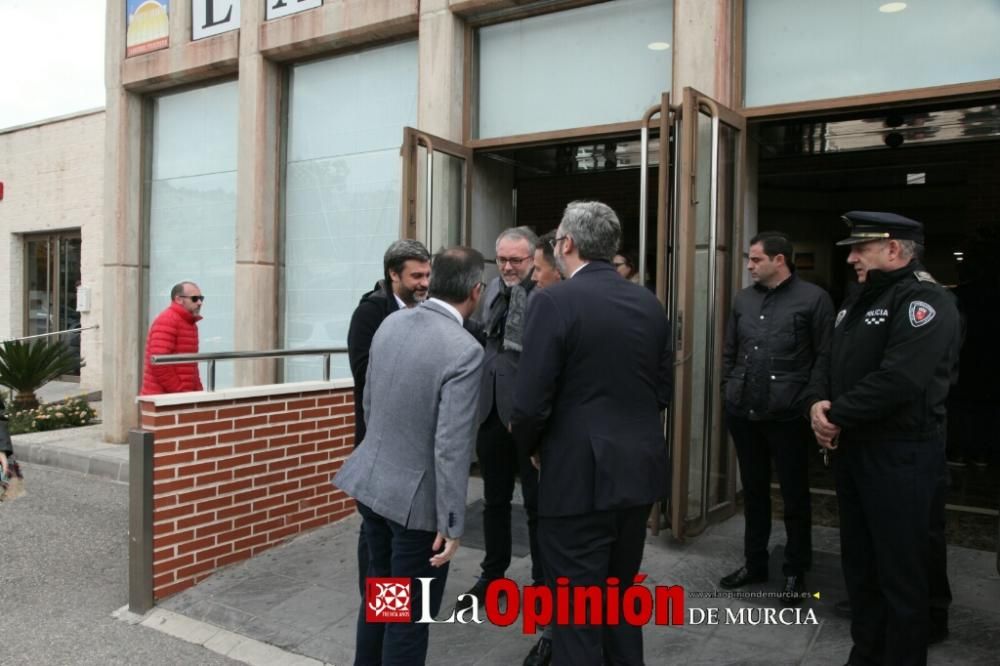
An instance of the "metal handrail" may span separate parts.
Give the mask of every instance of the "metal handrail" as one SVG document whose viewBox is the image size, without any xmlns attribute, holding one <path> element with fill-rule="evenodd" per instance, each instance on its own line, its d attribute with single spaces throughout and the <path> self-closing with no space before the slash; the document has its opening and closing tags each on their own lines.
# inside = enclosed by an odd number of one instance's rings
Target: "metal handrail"
<svg viewBox="0 0 1000 666">
<path fill-rule="evenodd" d="M 310 348 L 252 351 L 211 352 L 188 354 L 163 354 L 151 356 L 150 360 L 153 365 L 162 365 L 197 362 L 208 362 L 207 392 L 215 391 L 215 361 L 220 360 L 251 360 L 269 358 L 281 358 L 297 356 L 323 356 L 323 381 L 330 381 L 331 371 L 331 355 L 348 352 L 348 347 L 331 347 L 329 348 Z"/>
<path fill-rule="evenodd" d="M 63 335 L 74 333 L 78 333 L 86 330 L 99 329 L 100 325 L 96 324 L 91 326 L 52 332 L 48 333 L 39 334 L 17 338 L 12 338 L 4 339 L 3 342 L 11 342 L 28 340 Z"/>
</svg>

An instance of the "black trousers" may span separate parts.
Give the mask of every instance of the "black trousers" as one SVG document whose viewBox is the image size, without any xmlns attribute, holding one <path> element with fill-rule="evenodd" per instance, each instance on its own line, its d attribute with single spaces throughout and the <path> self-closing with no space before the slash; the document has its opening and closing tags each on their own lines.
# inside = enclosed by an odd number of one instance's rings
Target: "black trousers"
<svg viewBox="0 0 1000 666">
<path fill-rule="evenodd" d="M 946 464 L 939 471 L 938 482 L 935 487 L 931 506 L 931 510 L 928 583 L 929 587 L 929 622 L 931 627 L 948 628 L 948 610 L 952 601 L 952 595 L 947 570 L 946 517 L 946 503 L 949 478 Z"/>
<path fill-rule="evenodd" d="M 607 578 L 616 577 L 620 580 L 619 592 L 620 596 L 631 584 L 642 562 L 647 520 L 652 505 L 563 517 L 540 517 L 539 540 L 548 583 L 552 587 L 558 577 L 567 576 L 570 587 L 595 585 L 605 587 Z M 608 664 L 619 666 L 634 666 L 643 664 L 642 626 L 633 626 L 623 621 L 617 625 L 552 625 L 553 666 L 597 666 Z M 571 603 L 569 618 L 574 616 Z"/>
<path fill-rule="evenodd" d="M 480 427 L 477 439 L 477 455 L 484 484 L 484 509 L 483 514 L 484 528 L 485 556 L 481 565 L 483 578 L 490 580 L 503 577 L 510 564 L 512 556 L 512 501 L 516 478 L 520 477 L 522 493 L 528 518 L 529 544 L 532 560 L 532 583 L 544 582 L 544 574 L 539 553 L 537 538 L 538 473 L 533 466 L 528 455 L 520 451 L 494 407 L 486 421 Z"/>
<path fill-rule="evenodd" d="M 432 616 L 436 616 L 440 609 L 449 568 L 448 563 L 436 568 L 430 564 L 436 532 L 409 529 L 382 516 L 359 502 L 358 507 L 364 521 L 364 532 L 369 553 L 369 572 L 372 577 L 400 577 L 411 578 L 410 596 L 411 620 L 418 619 L 423 603 L 423 591 L 416 577 L 434 578 L 430 586 L 430 609 Z M 355 666 L 419 666 L 426 662 L 430 625 L 413 622 L 371 623 L 366 622 L 366 599 L 362 597 L 357 623 Z"/>
<path fill-rule="evenodd" d="M 926 665 L 928 619 L 929 579 L 928 573 L 932 507 L 945 464 L 943 441 L 919 441 L 841 442 L 836 458 L 836 478 L 841 527 L 841 551 L 842 566 L 852 612 L 851 634 L 854 643 L 849 661 L 854 664 Z"/>
<path fill-rule="evenodd" d="M 807 430 L 807 424 L 802 418 L 786 421 L 754 421 L 732 414 L 727 414 L 727 425 L 735 444 L 743 486 L 745 509 L 744 555 L 747 568 L 755 572 L 767 572 L 769 556 L 768 547 L 771 530 L 771 463 L 773 458 L 784 503 L 784 521 L 787 539 L 783 569 L 784 576 L 801 575 L 811 567 L 811 503 L 808 480 L 808 457 L 815 447 Z"/>
</svg>

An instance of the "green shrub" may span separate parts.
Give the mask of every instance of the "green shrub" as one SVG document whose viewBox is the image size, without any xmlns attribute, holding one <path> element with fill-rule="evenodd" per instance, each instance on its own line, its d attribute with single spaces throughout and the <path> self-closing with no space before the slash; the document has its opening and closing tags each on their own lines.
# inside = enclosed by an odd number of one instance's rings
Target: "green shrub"
<svg viewBox="0 0 1000 666">
<path fill-rule="evenodd" d="M 72 373 L 81 366 L 82 362 L 66 343 L 56 340 L 48 340 L 22 341 L 13 340 L 0 343 L 0 385 L 6 386 L 14 390 L 13 404 L 8 405 L 8 409 L 26 410 L 37 407 L 39 402 L 34 392 L 43 385 L 63 375 Z"/>
<path fill-rule="evenodd" d="M 89 425 L 96 419 L 96 412 L 84 398 L 78 397 L 40 406 L 34 409 L 23 410 L 15 412 L 9 412 L 9 430 L 12 435 L 38 431 L 45 431 Z"/>
</svg>

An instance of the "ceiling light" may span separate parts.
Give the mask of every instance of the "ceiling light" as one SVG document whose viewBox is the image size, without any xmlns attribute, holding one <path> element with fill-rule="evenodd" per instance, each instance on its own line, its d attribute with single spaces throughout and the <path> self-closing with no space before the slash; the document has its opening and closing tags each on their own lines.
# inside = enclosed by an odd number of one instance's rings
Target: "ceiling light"
<svg viewBox="0 0 1000 666">
<path fill-rule="evenodd" d="M 896 13 L 904 10 L 908 5 L 904 2 L 890 2 L 880 6 L 879 11 L 883 13 Z"/>
<path fill-rule="evenodd" d="M 960 251 L 956 251 L 952 254 L 958 257 L 963 256 L 964 254 L 964 252 Z"/>
<path fill-rule="evenodd" d="M 654 51 L 662 51 L 666 50 L 670 48 L 670 44 L 665 42 L 652 42 L 647 45 L 647 48 Z"/>
</svg>

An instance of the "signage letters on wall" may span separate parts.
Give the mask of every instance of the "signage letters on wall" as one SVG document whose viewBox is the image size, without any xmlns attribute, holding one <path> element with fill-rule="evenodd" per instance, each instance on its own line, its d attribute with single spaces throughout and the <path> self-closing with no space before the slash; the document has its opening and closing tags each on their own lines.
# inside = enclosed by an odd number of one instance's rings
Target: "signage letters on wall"
<svg viewBox="0 0 1000 666">
<path fill-rule="evenodd" d="M 302 11 L 318 7 L 322 5 L 322 0 L 266 0 L 266 14 L 265 19 L 269 20 L 286 16 Z"/>
<path fill-rule="evenodd" d="M 192 39 L 197 40 L 240 28 L 240 5 L 239 0 L 192 0 Z"/>
<path fill-rule="evenodd" d="M 170 0 L 126 0 L 127 24 L 127 57 L 167 47 L 169 32 L 168 9 Z M 192 40 L 198 40 L 240 28 L 240 0 L 191 0 Z M 321 6 L 323 0 L 265 0 L 266 20 L 276 19 Z"/>
</svg>

